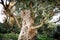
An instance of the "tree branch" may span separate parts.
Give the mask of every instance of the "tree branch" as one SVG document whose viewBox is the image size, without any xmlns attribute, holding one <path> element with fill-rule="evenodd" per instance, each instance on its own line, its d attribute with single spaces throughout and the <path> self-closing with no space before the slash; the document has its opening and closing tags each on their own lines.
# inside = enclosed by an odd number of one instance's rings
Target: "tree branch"
<svg viewBox="0 0 60 40">
<path fill-rule="evenodd" d="M 16 23 L 20 29 L 20 27 L 21 27 L 19 22 L 16 16 L 13 15 L 14 19 L 15 19 Z"/>
<path fill-rule="evenodd" d="M 55 15 L 54 14 L 54 13 L 49 13 L 48 16 L 43 19 L 40 25 L 32 27 L 30 28 L 35 29 L 42 27 L 43 25 L 44 23 L 45 25 L 45 21 L 49 18 L 47 17 Z M 52 14 L 53 14 L 54 15 L 52 15 Z"/>
<path fill-rule="evenodd" d="M 42 27 L 45 22 L 47 19 L 47 17 L 45 17 L 42 21 L 40 25 L 33 27 L 30 28 L 35 29 Z"/>
<path fill-rule="evenodd" d="M 5 7 L 3 0 L 1 0 L 1 4 Z"/>
</svg>

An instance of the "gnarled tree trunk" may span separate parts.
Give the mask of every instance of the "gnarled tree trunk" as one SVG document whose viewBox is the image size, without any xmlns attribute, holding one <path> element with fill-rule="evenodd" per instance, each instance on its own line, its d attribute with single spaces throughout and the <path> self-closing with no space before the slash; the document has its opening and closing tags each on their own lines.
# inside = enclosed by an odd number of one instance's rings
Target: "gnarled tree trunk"
<svg viewBox="0 0 60 40">
<path fill-rule="evenodd" d="M 31 27 L 33 27 L 34 21 L 31 16 L 31 11 L 29 10 L 25 10 L 21 11 L 22 24 L 21 32 L 20 32 L 18 40 L 34 40 L 34 38 L 37 32 L 36 33 L 36 29 L 32 29 Z"/>
</svg>

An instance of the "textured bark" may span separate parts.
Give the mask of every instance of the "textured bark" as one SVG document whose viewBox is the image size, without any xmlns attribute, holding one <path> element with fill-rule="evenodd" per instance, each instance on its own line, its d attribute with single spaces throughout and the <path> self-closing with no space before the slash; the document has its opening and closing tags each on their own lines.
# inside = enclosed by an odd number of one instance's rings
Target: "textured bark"
<svg viewBox="0 0 60 40">
<path fill-rule="evenodd" d="M 18 40 L 34 40 L 34 36 L 35 36 L 37 32 L 36 33 L 36 29 L 32 29 L 31 27 L 33 27 L 34 21 L 31 16 L 31 11 L 29 10 L 24 10 L 22 11 L 21 12 L 22 24 L 21 32 L 20 32 Z"/>
</svg>

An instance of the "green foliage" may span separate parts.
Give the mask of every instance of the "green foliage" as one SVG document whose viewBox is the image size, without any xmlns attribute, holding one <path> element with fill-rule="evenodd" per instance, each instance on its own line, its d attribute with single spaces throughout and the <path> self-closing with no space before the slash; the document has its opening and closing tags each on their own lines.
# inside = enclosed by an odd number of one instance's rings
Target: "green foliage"
<svg viewBox="0 0 60 40">
<path fill-rule="evenodd" d="M 49 35 L 45 34 L 41 34 L 43 35 L 38 35 L 36 40 L 52 40 L 54 39 L 47 36 Z"/>
<path fill-rule="evenodd" d="M 19 33 L 20 31 L 20 27 L 19 29 L 17 25 L 11 26 L 7 24 L 8 25 L 0 23 L 0 33 L 13 33 L 11 32 L 15 33 Z"/>
<path fill-rule="evenodd" d="M 0 32 L 0 38 L 6 40 L 11 40 L 9 39 L 16 40 L 18 39 L 18 34 L 11 33 L 7 34 L 9 33 L 5 34 L 1 34 Z"/>
</svg>

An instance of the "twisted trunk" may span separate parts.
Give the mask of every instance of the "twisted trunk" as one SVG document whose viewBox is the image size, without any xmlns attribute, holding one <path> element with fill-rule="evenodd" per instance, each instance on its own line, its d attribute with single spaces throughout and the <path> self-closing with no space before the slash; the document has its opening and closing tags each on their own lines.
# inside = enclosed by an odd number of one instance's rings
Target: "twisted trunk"
<svg viewBox="0 0 60 40">
<path fill-rule="evenodd" d="M 18 40 L 34 40 L 34 36 L 36 35 L 36 29 L 32 29 L 31 27 L 33 27 L 34 21 L 31 16 L 30 10 L 24 10 L 22 11 L 21 12 L 21 17 L 23 20 L 22 21 L 22 25 L 21 32 L 20 32 Z"/>
</svg>

